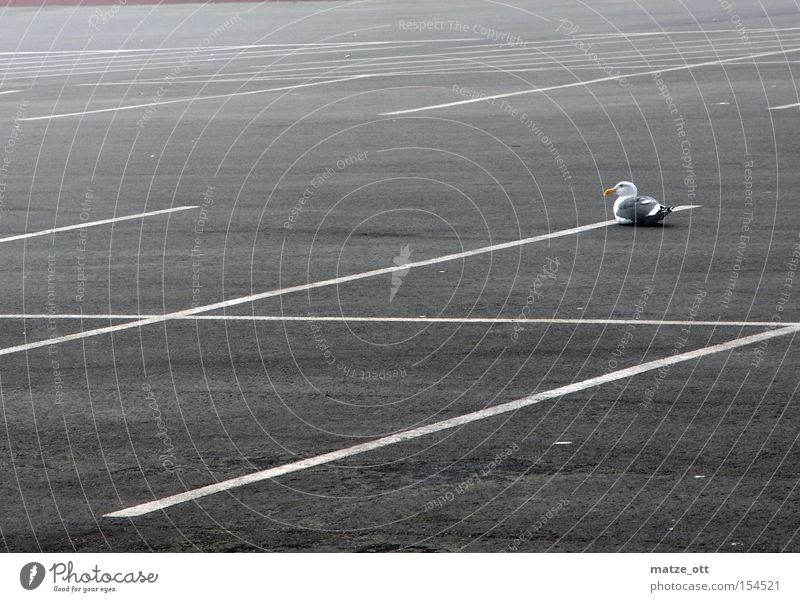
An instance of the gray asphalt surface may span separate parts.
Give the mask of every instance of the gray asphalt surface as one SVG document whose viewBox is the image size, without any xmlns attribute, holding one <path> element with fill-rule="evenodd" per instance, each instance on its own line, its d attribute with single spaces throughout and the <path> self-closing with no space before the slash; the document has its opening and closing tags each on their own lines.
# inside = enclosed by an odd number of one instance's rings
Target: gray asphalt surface
<svg viewBox="0 0 800 602">
<path fill-rule="evenodd" d="M 515 7 L 474 0 L 453 5 L 418 0 L 161 6 L 9 8 L 0 13 L 1 192 L 0 237 L 187 205 L 195 209 L 1 243 L 1 348 L 23 347 L 0 356 L 0 540 L 8 551 L 800 551 L 798 485 L 798 343 L 794 333 L 639 374 L 508 413 L 136 517 L 110 519 L 104 514 L 237 476 L 322 454 L 657 359 L 770 330 L 747 322 L 796 321 L 800 285 L 792 255 L 799 248 L 798 108 L 773 109 L 798 102 L 800 19 L 791 1 L 727 9 L 719 2 L 608 2 L 592 8 L 573 2 L 517 2 Z M 674 214 L 659 228 L 608 227 L 455 260 L 240 304 L 245 296 L 445 255 L 608 220 L 612 204 L 601 192 L 621 179 L 672 205 L 699 204 L 703 208 Z M 224 301 L 231 306 L 202 315 L 276 319 L 174 319 L 36 348 L 38 341 Z M 385 113 L 537 88 L 540 92 L 396 115 Z M 407 318 L 403 321 L 319 321 L 335 317 Z M 569 322 L 491 323 L 520 316 Z M 568 85 L 622 75 L 625 79 Z"/>
</svg>

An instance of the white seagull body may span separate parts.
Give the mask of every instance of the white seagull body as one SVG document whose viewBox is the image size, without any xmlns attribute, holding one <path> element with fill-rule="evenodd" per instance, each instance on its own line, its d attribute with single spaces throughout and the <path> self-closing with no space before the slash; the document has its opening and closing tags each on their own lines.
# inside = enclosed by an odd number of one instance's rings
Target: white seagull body
<svg viewBox="0 0 800 602">
<path fill-rule="evenodd" d="M 647 196 L 639 196 L 636 186 L 630 182 L 624 181 L 611 188 L 604 191 L 605 196 L 613 194 L 618 195 L 613 207 L 613 212 L 617 223 L 625 225 L 650 225 L 659 223 L 674 209 L 660 203 L 654 198 Z"/>
</svg>

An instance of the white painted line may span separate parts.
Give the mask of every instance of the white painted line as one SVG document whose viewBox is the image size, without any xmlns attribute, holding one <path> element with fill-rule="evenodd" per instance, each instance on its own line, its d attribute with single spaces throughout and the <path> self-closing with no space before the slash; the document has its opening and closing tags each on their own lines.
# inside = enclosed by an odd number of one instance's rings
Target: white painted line
<svg viewBox="0 0 800 602">
<path fill-rule="evenodd" d="M 381 113 L 378 115 L 387 116 L 399 115 L 483 102 L 498 99 L 544 92 L 568 88 L 584 86 L 605 82 L 614 81 L 624 78 L 638 77 L 662 73 L 689 70 L 701 67 L 718 65 L 727 63 L 753 59 L 768 56 L 787 54 L 800 51 L 800 48 L 788 49 L 748 55 L 698 63 L 676 67 L 665 68 L 593 79 L 546 87 L 486 96 L 408 109 Z"/>
<path fill-rule="evenodd" d="M 713 48 L 735 44 L 741 48 L 742 40 L 740 36 L 721 36 L 710 39 L 691 39 L 677 40 L 673 38 L 668 40 L 647 40 L 641 47 L 631 43 L 634 36 L 616 37 L 601 36 L 592 38 L 590 34 L 582 39 L 588 42 L 591 38 L 593 49 L 600 46 L 618 47 L 624 44 L 629 47 L 637 47 L 644 51 L 666 48 L 678 50 L 685 48 L 696 48 L 700 47 Z M 575 48 L 574 41 L 563 37 L 559 40 L 539 41 L 510 46 L 507 44 L 490 42 L 483 44 L 473 44 L 447 47 L 446 51 L 451 51 L 474 48 L 524 48 L 530 50 L 545 51 L 549 53 L 562 52 L 564 48 L 570 47 Z M 777 37 L 773 34 L 766 34 L 759 36 L 751 36 L 751 43 L 747 45 L 747 49 L 758 48 L 764 43 L 779 42 L 786 46 L 797 40 L 797 35 L 784 35 Z"/>
<path fill-rule="evenodd" d="M 310 60 L 273 62 L 266 65 L 251 65 L 261 69 L 276 67 L 284 68 L 282 72 L 297 72 L 323 68 L 327 71 L 332 64 L 350 67 L 377 68 L 389 65 L 427 65 L 444 62 L 466 62 L 497 65 L 524 57 L 530 59 L 532 64 L 551 64 L 556 63 L 561 66 L 578 62 L 593 63 L 574 48 L 572 44 L 565 42 L 566 50 L 549 51 L 542 55 L 530 53 L 534 48 L 507 47 L 491 49 L 487 48 L 445 53 L 420 53 L 374 57 L 367 60 L 354 62 L 348 59 Z M 714 60 L 721 59 L 720 53 L 728 53 L 741 52 L 741 47 L 737 42 L 734 48 L 722 48 L 730 44 L 718 44 L 712 47 L 705 45 L 692 46 L 675 51 L 671 48 L 664 50 L 645 48 L 633 51 L 629 48 L 615 51 L 607 51 L 602 54 L 605 61 L 615 67 L 620 60 L 631 59 L 642 59 L 650 62 L 669 59 L 674 60 L 682 58 L 681 66 L 685 66 L 687 56 L 713 53 Z M 763 51 L 776 50 L 787 46 L 787 42 L 772 41 L 757 47 L 752 45 L 748 47 L 751 53 Z M 287 55 L 289 59 L 295 55 Z"/>
<path fill-rule="evenodd" d="M 733 340 L 707 347 L 648 362 L 526 397 L 420 427 L 400 432 L 368 442 L 223 481 L 103 515 L 109 518 L 127 518 L 139 516 L 243 486 L 297 472 L 436 433 L 528 407 L 552 399 L 571 394 L 650 371 L 767 340 L 799 332 L 800 325 L 794 325 Z"/>
<path fill-rule="evenodd" d="M 598 37 L 606 38 L 615 37 L 627 38 L 632 37 L 648 36 L 681 35 L 704 35 L 722 33 L 737 33 L 742 34 L 741 30 L 733 29 L 710 29 L 706 30 L 700 29 L 694 30 L 663 31 L 638 32 L 613 32 L 593 34 L 578 34 L 574 37 L 581 37 L 585 38 Z M 800 27 L 788 27 L 786 28 L 761 28 L 747 29 L 747 33 L 773 33 L 787 31 L 795 31 L 800 30 Z"/>
<path fill-rule="evenodd" d="M 156 314 L 150 315 L 118 314 L 45 314 L 0 314 L 0 319 L 24 319 L 28 320 L 43 319 L 76 320 L 84 319 L 86 320 L 131 319 L 141 319 L 145 317 L 155 317 Z"/>
<path fill-rule="evenodd" d="M 254 71 L 244 73 L 250 73 L 255 75 L 248 77 L 240 77 L 228 79 L 215 79 L 228 74 L 209 74 L 206 79 L 180 79 L 174 78 L 170 81 L 181 84 L 211 84 L 219 82 L 228 82 L 279 81 L 287 81 L 296 79 L 307 81 L 310 79 L 318 80 L 329 79 L 339 79 L 339 75 L 334 76 L 318 75 L 293 75 L 257 76 L 259 72 Z M 109 82 L 77 83 L 72 85 L 78 87 L 86 87 L 123 86 L 146 85 L 150 86 L 163 85 L 166 79 L 159 78 L 157 79 L 148 79 L 117 81 Z"/>
<path fill-rule="evenodd" d="M 540 72 L 550 71 L 563 73 L 565 67 L 559 66 L 525 67 L 524 62 L 516 65 L 507 66 L 503 64 L 501 72 L 497 66 L 491 68 L 459 67 L 418 71 L 411 70 L 405 71 L 393 71 L 358 74 L 362 78 L 375 78 L 379 77 L 398 78 L 419 76 L 423 77 L 453 75 L 459 75 L 496 74 L 500 72 L 504 74 Z M 263 77 L 255 76 L 226 79 L 210 79 L 180 80 L 179 84 L 210 86 L 223 83 L 253 83 L 280 80 L 322 80 L 330 77 L 316 72 L 314 75 L 290 76 L 271 76 Z M 132 87 L 137 85 L 154 86 L 163 84 L 164 80 L 146 80 L 115 82 L 105 82 L 94 84 L 73 84 L 77 87 L 85 86 L 94 88 L 100 86 L 119 86 Z M 570 71 L 588 70 L 596 72 L 597 68 L 593 63 L 584 65 L 570 66 Z M 787 63 L 798 64 L 800 61 L 773 61 L 769 62 L 758 62 L 759 66 L 770 65 L 786 66 Z M 615 64 L 614 67 L 619 70 L 636 69 L 642 68 L 643 64 L 631 65 Z M 730 63 L 727 68 L 738 67 L 745 67 L 752 68 L 752 64 L 742 63 Z M 677 65 L 673 62 L 663 65 L 664 69 Z M 648 66 L 652 66 L 657 63 L 650 60 Z"/>
<path fill-rule="evenodd" d="M 381 61 L 389 61 L 406 66 L 417 63 L 446 62 L 455 60 L 457 55 L 475 55 L 475 62 L 483 63 L 487 60 L 494 60 L 488 54 L 495 53 L 502 53 L 512 56 L 531 57 L 531 51 L 542 48 L 529 46 L 519 55 L 520 46 L 496 48 L 496 44 L 478 45 L 479 50 L 451 53 L 421 54 L 385 56 L 372 58 L 365 64 L 352 64 L 352 59 L 340 59 L 324 61 L 285 62 L 281 60 L 280 66 L 274 62 L 269 65 L 271 73 L 289 73 L 303 71 L 320 72 L 318 67 L 298 67 L 302 65 L 340 64 L 348 67 L 348 74 L 353 74 L 350 69 L 376 68 L 393 63 L 381 63 Z M 45 63 L 34 69 L 32 65 L 21 65 L 15 64 L 7 66 L 5 73 L 17 80 L 67 76 L 71 78 L 88 75 L 100 75 L 107 78 L 108 74 L 135 71 L 140 75 L 143 71 L 162 70 L 168 65 L 177 65 L 178 56 L 161 60 L 147 57 L 147 65 L 130 65 L 126 68 L 111 68 L 110 61 L 118 67 L 130 61 L 140 61 L 140 58 L 122 59 L 118 57 L 100 57 L 99 60 L 108 62 L 104 68 L 99 64 L 94 64 L 95 70 L 89 70 L 92 66 L 83 61 L 79 67 L 75 65 L 74 60 L 63 64 Z M 274 50 L 269 52 L 229 55 L 219 52 L 195 56 L 196 66 L 207 65 L 209 61 L 237 61 L 261 57 L 275 57 Z M 702 44 L 703 49 L 696 51 L 681 49 L 680 57 L 676 57 L 674 52 L 660 53 L 660 57 L 682 58 L 680 66 L 686 65 L 686 57 L 691 54 L 706 53 L 713 49 L 715 60 L 720 58 L 720 52 L 733 52 L 735 49 L 719 49 L 730 44 L 720 44 L 715 41 L 713 48 L 709 48 L 708 44 Z M 340 52 L 345 49 L 351 52 L 367 51 L 374 52 L 378 47 L 364 47 L 350 48 L 343 46 L 331 50 L 297 49 L 279 56 L 300 58 L 310 54 Z M 611 55 L 626 54 L 631 57 L 648 59 L 647 68 L 653 67 L 653 61 L 657 58 L 652 53 L 659 49 L 641 49 L 636 53 L 631 54 L 629 49 L 605 53 L 604 57 L 615 62 L 614 66 L 619 67 L 617 62 L 620 58 Z M 563 39 L 560 44 L 569 47 L 566 51 L 558 50 L 547 52 L 547 59 L 538 58 L 530 64 L 552 64 L 557 55 L 574 56 L 574 47 Z M 764 44 L 751 44 L 748 48 L 752 52 L 791 45 L 798 40 L 778 40 L 770 39 Z M 419 43 L 409 46 L 382 46 L 380 50 L 415 47 L 425 43 Z M 574 60 L 565 60 L 557 61 L 560 66 L 585 61 L 581 58 Z M 395 62 L 396 58 L 412 58 L 416 60 Z M 428 60 L 420 61 L 420 57 L 436 57 L 433 61 Z M 597 45 L 619 42 L 595 41 Z M 174 80 L 192 77 L 188 76 L 177 76 Z M 287 69 L 273 69 L 278 66 L 290 67 Z M 740 40 L 736 38 L 735 45 L 740 46 Z M 338 77 L 345 75 L 339 70 Z M 495 67 L 500 66 L 495 61 Z"/>
<path fill-rule="evenodd" d="M 225 46 L 213 46 L 203 47 L 203 52 L 209 53 L 232 50 L 242 50 L 262 48 L 314 48 L 337 47 L 350 47 L 374 45 L 378 46 L 401 43 L 438 42 L 467 41 L 476 41 L 485 40 L 485 38 L 473 37 L 469 38 L 443 38 L 422 40 L 418 39 L 398 40 L 388 40 L 368 42 L 325 42 L 239 45 Z M 165 47 L 161 48 L 123 49 L 88 50 L 38 51 L 16 51 L 0 52 L 0 56 L 39 56 L 43 57 L 65 55 L 108 54 L 137 53 L 151 53 L 188 51 L 197 52 L 197 47 Z"/>
<path fill-rule="evenodd" d="M 519 47 L 480 50 L 444 55 L 440 53 L 377 57 L 367 60 L 359 59 L 354 63 L 352 59 L 339 59 L 326 61 L 276 62 L 280 57 L 268 53 L 249 56 L 218 55 L 198 56 L 192 64 L 196 66 L 206 66 L 212 61 L 239 61 L 263 57 L 276 59 L 268 65 L 254 65 L 260 72 L 273 74 L 284 73 L 298 74 L 302 71 L 308 74 L 330 73 L 330 68 L 322 69 L 323 63 L 340 65 L 336 76 L 343 77 L 345 68 L 352 76 L 353 70 L 362 69 L 383 68 L 392 65 L 405 68 L 415 65 L 422 67 L 438 63 L 452 64 L 467 63 L 493 65 L 495 73 L 503 65 L 503 71 L 508 72 L 510 57 L 530 57 L 533 48 L 518 54 Z M 129 61 L 114 60 L 114 65 L 121 68 L 111 68 L 111 63 L 75 66 L 71 62 L 62 66 L 49 63 L 35 68 L 31 66 L 15 66 L 6 69 L 6 73 L 16 81 L 66 76 L 72 78 L 95 75 L 106 77 L 110 74 L 125 73 L 134 71 L 140 76 L 146 71 L 165 70 L 167 66 L 176 66 L 180 57 L 164 60 L 148 59 L 146 64 L 121 64 Z M 669 59 L 673 63 L 679 58 L 683 59 L 676 66 L 686 66 L 686 56 L 713 52 L 715 60 L 719 59 L 721 54 L 735 52 L 740 49 L 720 49 L 720 44 L 710 47 L 704 44 L 700 50 L 682 50 L 677 57 L 674 52 L 658 53 L 658 49 L 641 49 L 635 53 L 626 50 L 603 53 L 614 67 L 623 68 L 619 61 L 628 58 L 645 62 L 637 68 L 654 67 L 656 62 Z M 563 66 L 580 64 L 597 69 L 596 65 L 571 51 L 547 52 L 547 58 L 540 57 L 517 65 L 559 65 L 559 70 L 563 72 Z M 749 46 L 750 51 L 781 47 L 790 43 L 784 40 Z M 284 56 L 300 57 L 324 51 L 294 51 Z M 177 76 L 171 80 L 177 83 L 193 76 Z M 505 57 L 492 57 L 490 53 L 504 53 Z M 462 54 L 474 55 L 470 62 L 467 57 L 454 56 Z M 438 57 L 432 60 L 421 60 L 421 57 Z M 570 58 L 558 61 L 559 54 Z M 396 61 L 397 58 L 407 58 L 415 60 Z M 355 48 L 348 51 L 357 52 L 361 49 Z M 671 67 L 662 64 L 662 69 Z M 791 40 L 792 45 L 798 40 Z M 621 54 L 628 56 L 611 56 Z"/>
<path fill-rule="evenodd" d="M 5 91 L 0 91 L 0 95 L 4 95 L 9 94 L 20 92 L 20 90 L 3 90 Z"/>
<path fill-rule="evenodd" d="M 165 61 L 184 60 L 200 63 L 219 60 L 246 60 L 263 57 L 277 57 L 329 55 L 345 52 L 352 53 L 362 53 L 422 47 L 426 44 L 421 41 L 416 42 L 399 42 L 395 45 L 384 45 L 378 48 L 363 46 L 350 46 L 345 43 L 339 46 L 330 46 L 320 47 L 267 49 L 250 52 L 234 49 L 213 50 L 213 48 L 199 49 L 189 52 L 177 50 L 168 52 L 121 56 L 111 54 L 80 57 L 38 57 L 0 58 L 0 67 L 11 69 L 23 67 L 44 69 L 57 67 L 72 66 L 79 69 L 89 66 L 110 65 L 156 64 L 160 65 L 169 64 Z"/>
<path fill-rule="evenodd" d="M 397 69 L 428 69 L 417 73 L 424 75 L 447 73 L 450 68 L 453 73 L 474 73 L 477 66 L 491 67 L 493 72 L 510 72 L 510 68 L 527 67 L 547 67 L 564 73 L 566 65 L 572 70 L 590 68 L 596 70 L 598 65 L 579 56 L 572 56 L 564 60 L 557 60 L 553 57 L 530 59 L 530 53 L 519 53 L 501 57 L 484 56 L 443 58 L 439 55 L 419 55 L 415 56 L 435 56 L 440 58 L 390 61 L 390 57 L 353 62 L 349 60 L 318 61 L 264 65 L 251 65 L 258 71 L 236 72 L 228 74 L 224 72 L 207 74 L 205 79 L 198 79 L 199 75 L 181 76 L 170 79 L 172 83 L 186 84 L 247 81 L 253 82 L 271 79 L 285 73 L 287 78 L 299 78 L 303 72 L 307 81 L 328 77 L 333 70 L 337 77 L 361 74 L 363 70 L 369 70 L 372 76 L 396 76 L 408 73 Z M 661 65 L 662 69 L 685 65 L 687 54 L 709 53 L 709 50 L 685 51 L 680 62 L 674 52 L 657 55 L 641 53 L 629 53 L 625 56 L 613 57 L 608 65 L 618 68 L 652 68 L 660 62 L 669 61 L 668 65 Z M 37 70 L 34 75 L 15 75 L 13 80 L 38 79 L 46 77 L 97 75 L 135 71 L 140 75 L 146 70 L 161 69 L 149 66 L 91 71 L 76 71 L 72 68 L 65 68 L 58 72 Z M 122 82 L 80 83 L 74 85 L 87 87 L 98 85 L 164 85 L 164 78 L 148 78 Z M 250 77 L 221 79 L 226 75 L 245 75 Z M 334 63 L 336 67 L 318 65 L 308 66 L 314 63 Z M 717 58 L 720 53 L 737 51 L 713 49 Z M 637 61 L 638 65 L 627 65 L 619 61 Z M 32 70 L 26 69 L 20 73 L 27 74 Z M 778 43 L 770 47 L 781 47 Z"/>
<path fill-rule="evenodd" d="M 800 103 L 791 103 L 793 104 L 789 104 L 772 107 L 769 107 L 769 110 L 780 110 L 789 108 L 800 107 Z"/>
<path fill-rule="evenodd" d="M 359 47 L 361 48 L 333 48 L 325 50 L 293 50 L 289 52 L 275 51 L 242 54 L 238 53 L 230 54 L 217 53 L 203 54 L 195 54 L 190 57 L 178 55 L 158 58 L 146 57 L 134 57 L 122 59 L 115 57 L 100 57 L 96 59 L 84 60 L 77 66 L 74 59 L 63 62 L 45 61 L 22 63 L 18 60 L 4 66 L 0 60 L 0 67 L 7 79 L 29 79 L 19 76 L 35 72 L 31 77 L 82 74 L 93 74 L 104 75 L 136 70 L 149 71 L 154 67 L 158 67 L 165 71 L 170 67 L 176 67 L 186 64 L 197 67 L 207 66 L 211 63 L 223 61 L 226 68 L 236 62 L 270 58 L 283 64 L 305 64 L 290 62 L 284 63 L 284 59 L 289 57 L 298 58 L 320 55 L 338 55 L 346 52 L 352 54 L 375 52 L 374 48 Z M 383 46 L 381 51 L 418 48 L 422 44 L 406 44 L 397 46 Z M 177 76 L 172 79 L 179 79 L 186 76 Z"/>
<path fill-rule="evenodd" d="M 112 218 L 90 222 L 86 222 L 34 232 L 9 236 L 0 239 L 0 243 L 48 235 L 60 232 L 68 231 L 123 221 L 138 219 L 146 217 L 176 212 L 197 208 L 199 206 L 182 206 L 172 208 L 142 213 Z"/>
<path fill-rule="evenodd" d="M 517 48 L 496 50 L 453 53 L 449 55 L 435 54 L 416 54 L 412 55 L 379 57 L 367 61 L 335 60 L 272 63 L 268 65 L 251 65 L 263 73 L 272 75 L 282 73 L 298 74 L 302 72 L 311 73 L 331 73 L 331 64 L 339 67 L 336 71 L 338 75 L 353 74 L 359 69 L 375 70 L 389 68 L 442 68 L 448 65 L 477 66 L 491 66 L 496 70 L 501 67 L 557 65 L 563 72 L 565 66 L 583 65 L 592 66 L 597 70 L 597 65 L 574 51 L 556 54 L 548 53 L 544 56 L 532 55 L 530 51 L 517 52 Z M 636 52 L 625 50 L 604 53 L 604 58 L 610 66 L 621 67 L 621 61 L 640 61 L 639 68 L 653 68 L 656 63 L 668 60 L 682 67 L 686 66 L 688 55 L 713 54 L 714 60 L 720 60 L 722 53 L 742 52 L 740 48 L 721 49 L 717 47 L 710 49 L 706 47 L 698 50 L 684 50 L 679 53 L 673 52 L 657 52 L 650 50 L 640 50 Z M 776 42 L 758 49 L 750 47 L 751 52 L 781 49 L 784 45 Z M 188 80 L 194 76 L 180 76 Z"/>
<path fill-rule="evenodd" d="M 342 82 L 368 77 L 368 75 L 352 75 L 344 78 L 272 88 L 240 92 L 183 98 L 132 105 L 126 105 L 92 110 L 23 118 L 19 121 L 37 121 L 80 116 L 137 109 L 155 106 L 159 106 L 182 103 L 190 103 L 202 101 L 243 96 L 273 92 L 283 91 Z"/>
<path fill-rule="evenodd" d="M 800 322 L 743 321 L 661 320 L 634 319 L 540 318 L 430 318 L 422 316 L 418 317 L 311 316 L 251 315 L 235 315 L 214 314 L 210 315 L 195 315 L 175 318 L 171 320 L 205 321 L 278 322 L 313 322 L 358 323 L 427 323 L 458 324 L 553 324 L 576 325 L 600 325 L 687 326 L 740 327 L 776 327 L 800 324 Z M 148 319 L 162 317 L 164 314 L 0 314 L 0 320 L 133 320 Z"/>
<path fill-rule="evenodd" d="M 250 295 L 134 321 L 90 330 L 72 334 L 0 349 L 0 356 L 21 352 L 43 347 L 163 322 L 269 298 L 331 286 L 418 267 L 422 267 L 530 244 L 605 227 L 616 224 L 615 219 L 553 232 L 528 238 L 489 246 L 419 261 L 334 278 Z M 698 207 L 693 205 L 674 207 L 673 212 Z"/>
<path fill-rule="evenodd" d="M 82 58 L 80 66 L 76 65 L 74 58 L 65 62 L 57 62 L 47 59 L 33 58 L 34 63 L 24 63 L 18 58 L 0 60 L 0 66 L 5 61 L 5 73 L 19 79 L 28 79 L 28 77 L 18 77 L 35 70 L 34 78 L 74 75 L 118 73 L 135 69 L 109 69 L 112 61 L 115 67 L 147 59 L 147 67 L 142 66 L 142 70 L 149 70 L 156 65 L 174 65 L 179 56 L 171 53 L 132 56 L 126 59 L 115 55 Z M 212 50 L 191 55 L 196 65 L 203 65 L 210 61 L 236 61 L 262 57 L 301 57 L 318 54 L 330 54 L 344 51 L 355 52 L 372 52 L 424 46 L 428 41 L 398 42 L 399 46 L 388 45 L 351 47 L 344 43 L 334 46 L 284 49 L 245 53 L 241 50 L 232 49 Z M 369 61 L 393 60 L 397 58 L 450 57 L 461 54 L 490 53 L 513 53 L 521 49 L 516 45 L 511 47 L 494 44 L 472 45 L 455 48 L 470 48 L 468 52 L 454 52 L 376 57 Z M 741 40 L 736 37 L 716 39 L 711 47 L 707 41 L 699 43 L 693 39 L 677 43 L 685 46 L 680 49 L 680 57 L 705 51 L 686 52 L 685 48 L 715 49 L 715 58 L 719 58 L 718 53 L 731 51 L 720 47 L 733 45 L 741 46 Z M 574 54 L 574 46 L 561 38 L 550 43 L 533 46 L 529 44 L 524 47 L 526 53 L 518 56 L 529 56 L 531 50 L 542 50 L 546 47 L 552 49 L 546 53 L 552 58 L 559 54 Z M 773 37 L 760 41 L 756 41 L 748 46 L 751 52 L 789 45 L 798 40 L 785 38 L 777 40 Z M 343 59 L 329 61 L 291 62 L 283 65 L 297 65 L 325 63 L 351 63 Z M 643 48 L 635 56 L 647 55 L 660 49 Z M 618 40 L 595 40 L 593 44 L 619 44 Z M 613 55 L 630 52 L 626 50 L 603 53 L 607 59 Z M 80 71 L 92 67 L 101 67 L 104 62 L 107 67 L 101 71 Z M 567 50 L 559 50 L 558 46 L 565 46 Z M 723 40 L 736 40 L 729 43 Z M 680 65 L 686 65 L 685 59 Z M 670 43 L 671 50 L 675 43 Z"/>
</svg>

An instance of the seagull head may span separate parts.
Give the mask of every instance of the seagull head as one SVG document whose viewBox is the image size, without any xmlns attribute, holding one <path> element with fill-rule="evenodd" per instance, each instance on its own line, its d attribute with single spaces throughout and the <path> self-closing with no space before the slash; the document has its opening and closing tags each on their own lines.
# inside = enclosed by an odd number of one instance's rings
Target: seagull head
<svg viewBox="0 0 800 602">
<path fill-rule="evenodd" d="M 604 193 L 605 196 L 615 194 L 620 197 L 633 197 L 637 196 L 637 187 L 631 182 L 625 181 L 621 181 L 613 187 L 605 190 Z"/>
</svg>

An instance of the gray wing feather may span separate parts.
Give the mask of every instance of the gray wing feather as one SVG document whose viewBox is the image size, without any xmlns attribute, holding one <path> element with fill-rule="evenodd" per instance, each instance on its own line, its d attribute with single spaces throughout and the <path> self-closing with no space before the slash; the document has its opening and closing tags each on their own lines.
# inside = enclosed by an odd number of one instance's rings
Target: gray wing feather
<svg viewBox="0 0 800 602">
<path fill-rule="evenodd" d="M 639 196 L 625 199 L 619 206 L 617 214 L 621 218 L 630 220 L 635 222 L 643 220 L 653 209 L 655 204 L 660 204 L 654 198 L 646 196 Z"/>
</svg>

